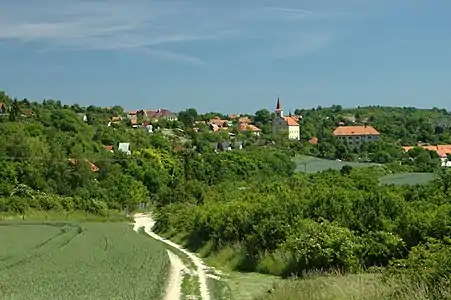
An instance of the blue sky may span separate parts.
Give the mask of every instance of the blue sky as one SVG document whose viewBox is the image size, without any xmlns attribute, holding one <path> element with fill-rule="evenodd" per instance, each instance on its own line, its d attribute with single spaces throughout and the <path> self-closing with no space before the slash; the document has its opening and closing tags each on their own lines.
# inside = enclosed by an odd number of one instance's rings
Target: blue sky
<svg viewBox="0 0 451 300">
<path fill-rule="evenodd" d="M 163 0 L 39 0 L 1 0 L 0 7 L 0 88 L 17 97 L 33 99 L 53 98 L 68 103 L 93 104 L 101 106 L 121 105 L 127 109 L 166 107 L 175 111 L 194 106 L 198 111 L 253 112 L 261 108 L 274 109 L 279 94 L 285 110 L 340 104 L 345 107 L 361 105 L 391 105 L 451 108 L 451 0 L 424 1 L 416 0 L 255 0 L 237 1 L 185 0 L 181 1 Z"/>
</svg>

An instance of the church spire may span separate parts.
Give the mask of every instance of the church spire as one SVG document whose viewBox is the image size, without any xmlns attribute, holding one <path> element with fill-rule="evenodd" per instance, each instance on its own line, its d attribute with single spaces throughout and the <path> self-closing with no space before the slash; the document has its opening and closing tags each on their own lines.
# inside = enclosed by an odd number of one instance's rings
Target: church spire
<svg viewBox="0 0 451 300">
<path fill-rule="evenodd" d="M 275 113 L 277 117 L 283 117 L 283 110 L 280 102 L 280 98 L 278 96 L 277 101 L 277 103 Z"/>
</svg>

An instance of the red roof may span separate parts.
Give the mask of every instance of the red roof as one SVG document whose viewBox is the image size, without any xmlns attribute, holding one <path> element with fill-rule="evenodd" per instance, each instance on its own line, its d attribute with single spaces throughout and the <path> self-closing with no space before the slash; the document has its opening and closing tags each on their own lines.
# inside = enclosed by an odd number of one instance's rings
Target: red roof
<svg viewBox="0 0 451 300">
<path fill-rule="evenodd" d="M 440 157 L 447 157 L 448 154 L 451 154 L 451 145 L 426 145 L 428 146 L 420 145 L 416 146 L 417 147 L 419 147 L 431 151 L 435 151 L 438 155 Z M 405 146 L 401 148 L 403 148 L 405 152 L 407 152 L 414 148 L 415 146 L 406 146 Z"/>
<path fill-rule="evenodd" d="M 162 118 L 176 117 L 176 115 L 170 111 L 166 109 L 159 109 L 155 110 L 143 110 L 144 114 L 144 116 L 157 119 Z"/>
<path fill-rule="evenodd" d="M 309 142 L 309 143 L 313 145 L 317 145 L 318 143 L 318 138 L 316 137 L 314 137 L 310 139 Z"/>
<path fill-rule="evenodd" d="M 86 160 L 89 164 L 90 168 L 92 172 L 98 172 L 100 170 L 95 164 L 91 162 Z M 69 161 L 72 165 L 76 165 L 78 163 L 76 159 L 70 158 L 69 157 Z"/>
<path fill-rule="evenodd" d="M 114 146 L 110 145 L 106 145 L 104 146 L 106 150 L 111 151 L 113 150 Z"/>
<path fill-rule="evenodd" d="M 213 119 L 212 119 L 209 121 L 211 125 L 212 124 L 222 127 L 225 123 L 227 126 L 227 120 L 223 120 L 217 117 Z"/>
<path fill-rule="evenodd" d="M 241 123 L 240 126 L 239 130 L 241 131 L 245 131 L 250 130 L 254 132 L 261 132 L 261 129 L 256 126 L 251 124 Z"/>
<path fill-rule="evenodd" d="M 299 125 L 295 120 L 293 117 L 289 117 L 290 116 L 286 117 L 283 117 L 283 118 L 286 122 L 288 126 L 299 126 Z"/>
<path fill-rule="evenodd" d="M 351 136 L 370 135 L 380 135 L 380 133 L 375 129 L 371 126 L 338 126 L 333 133 L 334 135 L 339 136 Z"/>
<path fill-rule="evenodd" d="M 251 122 L 251 120 L 247 117 L 241 117 L 238 122 L 241 123 L 245 123 L 247 124 Z"/>
</svg>

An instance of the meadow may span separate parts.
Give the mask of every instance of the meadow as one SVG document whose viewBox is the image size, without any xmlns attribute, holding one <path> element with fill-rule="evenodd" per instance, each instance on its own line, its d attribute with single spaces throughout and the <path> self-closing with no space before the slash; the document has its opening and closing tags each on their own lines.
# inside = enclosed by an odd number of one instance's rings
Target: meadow
<svg viewBox="0 0 451 300">
<path fill-rule="evenodd" d="M 296 164 L 296 172 L 313 173 L 321 172 L 330 169 L 336 170 L 340 170 L 343 166 L 347 165 L 353 167 L 368 167 L 373 166 L 379 164 L 371 163 L 350 162 L 331 160 L 323 159 L 315 157 L 309 156 L 297 156 L 293 159 Z"/>
<path fill-rule="evenodd" d="M 75 223 L 48 221 L 2 221 L 0 225 L 0 282 L 0 299 L 18 300 L 87 299 L 158 299 L 162 296 L 169 266 L 169 262 L 166 251 L 161 244 L 140 234 L 135 233 L 126 223 Z"/>
<path fill-rule="evenodd" d="M 433 180 L 436 176 L 434 173 L 418 173 L 410 172 L 408 173 L 403 173 L 389 174 L 380 178 L 380 183 L 384 185 L 411 185 L 424 184 L 429 182 Z"/>
<path fill-rule="evenodd" d="M 382 274 L 353 274 L 345 275 L 337 273 L 328 275 L 314 274 L 306 275 L 307 277 L 303 279 L 294 279 L 279 281 L 273 286 L 273 291 L 256 297 L 253 300 L 285 300 L 289 299 L 298 300 L 346 300 L 350 299 L 357 300 L 409 300 L 413 299 L 418 300 L 449 299 L 449 288 L 443 287 L 439 287 L 445 296 L 444 298 L 435 298 L 427 286 L 425 286 L 420 283 L 414 283 L 403 277 L 385 279 Z"/>
</svg>

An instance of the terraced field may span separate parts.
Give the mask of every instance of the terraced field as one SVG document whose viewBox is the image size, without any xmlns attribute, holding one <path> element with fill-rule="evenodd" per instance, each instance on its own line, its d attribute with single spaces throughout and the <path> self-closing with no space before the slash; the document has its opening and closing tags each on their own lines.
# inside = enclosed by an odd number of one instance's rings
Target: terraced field
<svg viewBox="0 0 451 300">
<path fill-rule="evenodd" d="M 76 224 L 52 222 L 44 223 L 0 222 L 0 299 L 16 300 L 91 299 L 159 299 L 163 295 L 169 264 L 166 250 L 157 242 L 132 231 L 128 225 L 121 223 L 88 223 Z"/>
</svg>

